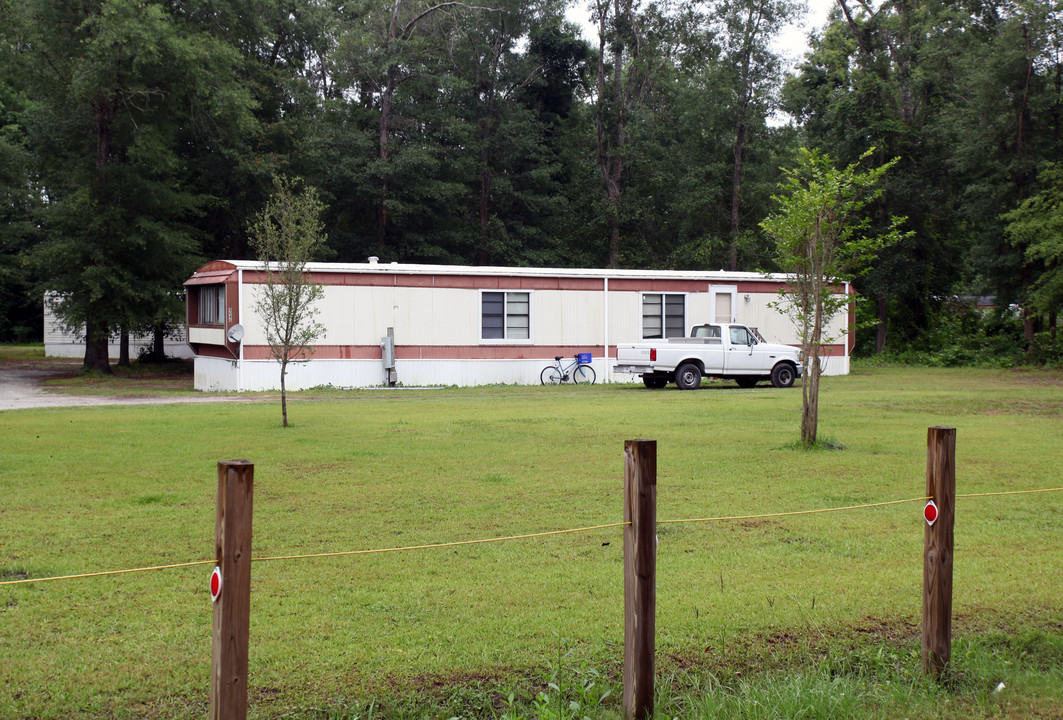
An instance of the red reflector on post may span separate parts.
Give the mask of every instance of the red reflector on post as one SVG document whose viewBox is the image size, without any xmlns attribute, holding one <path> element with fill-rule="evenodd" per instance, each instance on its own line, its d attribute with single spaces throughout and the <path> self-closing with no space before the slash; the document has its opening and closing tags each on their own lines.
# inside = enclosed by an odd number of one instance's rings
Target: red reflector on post
<svg viewBox="0 0 1063 720">
<path fill-rule="evenodd" d="M 933 500 L 931 500 L 924 506 L 924 517 L 928 526 L 932 526 L 937 519 L 939 514 L 938 509 Z"/>
<path fill-rule="evenodd" d="M 210 587 L 211 598 L 213 602 L 216 602 L 220 596 L 222 585 L 222 578 L 220 566 L 215 566 L 210 578 L 209 589 Z"/>
</svg>

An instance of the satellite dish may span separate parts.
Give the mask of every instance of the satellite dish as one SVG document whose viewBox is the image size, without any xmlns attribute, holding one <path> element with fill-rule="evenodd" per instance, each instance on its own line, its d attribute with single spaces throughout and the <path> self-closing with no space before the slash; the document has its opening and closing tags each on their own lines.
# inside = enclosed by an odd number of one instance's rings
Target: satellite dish
<svg viewBox="0 0 1063 720">
<path fill-rule="evenodd" d="M 234 324 L 228 331 L 226 336 L 230 343 L 239 343 L 244 336 L 244 327 L 240 324 Z"/>
</svg>

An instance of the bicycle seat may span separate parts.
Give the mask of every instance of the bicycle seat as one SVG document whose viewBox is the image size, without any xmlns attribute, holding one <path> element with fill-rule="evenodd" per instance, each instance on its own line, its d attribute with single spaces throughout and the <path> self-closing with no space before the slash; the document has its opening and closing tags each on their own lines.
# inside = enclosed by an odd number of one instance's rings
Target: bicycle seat
<svg viewBox="0 0 1063 720">
<path fill-rule="evenodd" d="M 559 361 L 563 359 L 563 356 L 555 356 L 555 361 Z"/>
</svg>

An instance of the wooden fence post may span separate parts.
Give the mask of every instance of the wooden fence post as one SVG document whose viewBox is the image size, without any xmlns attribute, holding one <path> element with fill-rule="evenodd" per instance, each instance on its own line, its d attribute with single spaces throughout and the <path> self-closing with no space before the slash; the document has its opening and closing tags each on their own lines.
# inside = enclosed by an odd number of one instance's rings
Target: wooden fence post
<svg viewBox="0 0 1063 720">
<path fill-rule="evenodd" d="M 214 603 L 210 716 L 211 720 L 246 720 L 248 704 L 248 662 L 250 603 L 252 507 L 254 464 L 245 460 L 218 462 L 218 491 L 216 511 L 215 547 L 217 565 L 221 573 L 220 591 Z"/>
<path fill-rule="evenodd" d="M 922 671 L 941 680 L 945 676 L 951 657 L 952 592 L 955 498 L 955 455 L 956 429 L 949 427 L 930 427 L 928 431 L 926 485 L 926 493 L 937 506 L 936 521 L 924 523 L 924 556 L 922 634 Z"/>
<path fill-rule="evenodd" d="M 625 442 L 625 464 L 624 521 L 629 524 L 624 527 L 625 633 L 623 688 L 623 713 L 625 720 L 640 720 L 653 715 L 655 668 L 655 609 L 656 535 L 656 440 L 630 440 Z"/>
</svg>

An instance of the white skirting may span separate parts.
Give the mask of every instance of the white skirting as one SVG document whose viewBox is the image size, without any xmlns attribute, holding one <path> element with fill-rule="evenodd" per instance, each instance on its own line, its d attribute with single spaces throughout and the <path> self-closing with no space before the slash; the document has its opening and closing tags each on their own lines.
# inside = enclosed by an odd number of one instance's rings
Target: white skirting
<svg viewBox="0 0 1063 720">
<path fill-rule="evenodd" d="M 540 385 L 540 373 L 550 362 L 543 360 L 517 360 L 436 359 L 432 360 L 396 360 L 396 382 L 403 386 L 472 386 L 498 384 L 519 385 Z M 208 357 L 196 357 L 194 389 L 205 391 L 271 391 L 280 389 L 280 365 L 274 360 L 230 360 Z M 289 365 L 286 385 L 289 390 L 300 390 L 321 387 L 349 388 L 382 387 L 387 383 L 381 360 L 312 360 L 308 363 L 293 363 Z M 599 358 L 592 362 L 599 383 L 640 381 L 637 376 L 622 374 L 607 377 L 606 360 Z M 824 375 L 843 375 L 849 372 L 849 357 L 834 357 L 824 360 Z"/>
</svg>

